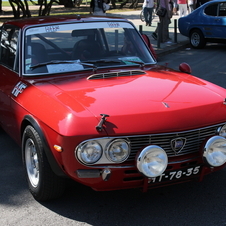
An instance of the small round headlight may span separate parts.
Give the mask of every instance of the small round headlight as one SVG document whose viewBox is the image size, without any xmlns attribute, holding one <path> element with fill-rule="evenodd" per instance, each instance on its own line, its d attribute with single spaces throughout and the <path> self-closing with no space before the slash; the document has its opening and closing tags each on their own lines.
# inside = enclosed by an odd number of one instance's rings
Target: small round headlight
<svg viewBox="0 0 226 226">
<path fill-rule="evenodd" d="M 226 161 L 226 140 L 224 137 L 218 136 L 213 136 L 215 137 L 211 137 L 206 143 L 204 147 L 204 151 L 203 156 L 206 161 L 210 166 L 217 167 L 223 165 Z"/>
<path fill-rule="evenodd" d="M 161 175 L 165 170 L 167 166 L 168 162 L 168 158 L 166 153 L 161 147 L 154 145 L 150 145 L 143 149 L 141 153 L 139 155 L 137 159 L 137 166 L 138 170 L 146 176 L 149 177 L 156 177 Z"/>
<path fill-rule="evenodd" d="M 126 140 L 122 139 L 117 139 L 115 140 L 114 140 L 109 144 L 107 149 L 106 151 L 106 155 L 108 159 L 109 160 L 116 163 L 120 163 L 126 160 L 128 157 L 130 153 L 130 146 L 128 142 Z"/>
<path fill-rule="evenodd" d="M 218 130 L 218 134 L 221 136 L 226 138 L 226 123 L 225 125 L 219 128 Z"/>
<path fill-rule="evenodd" d="M 97 141 L 93 140 L 94 141 L 89 141 L 85 143 L 78 147 L 77 151 L 77 155 L 80 161 L 81 161 L 86 164 L 93 164 L 97 162 L 100 158 L 102 155 L 102 148 L 100 144 Z"/>
</svg>

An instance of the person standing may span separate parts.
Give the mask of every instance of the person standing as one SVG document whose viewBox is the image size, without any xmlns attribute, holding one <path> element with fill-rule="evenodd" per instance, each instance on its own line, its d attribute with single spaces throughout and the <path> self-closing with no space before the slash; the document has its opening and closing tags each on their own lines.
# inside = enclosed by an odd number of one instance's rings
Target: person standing
<svg viewBox="0 0 226 226">
<path fill-rule="evenodd" d="M 196 3 L 196 0 L 188 0 L 188 5 L 190 13 L 193 11 L 194 11 Z"/>
<path fill-rule="evenodd" d="M 171 11 L 173 10 L 172 7 L 171 0 L 159 0 L 159 2 L 157 4 L 157 10 L 160 6 L 166 9 L 166 12 L 164 16 L 159 16 L 160 23 L 157 27 L 155 31 L 156 32 L 153 32 L 152 36 L 156 41 L 158 38 L 158 33 L 160 36 L 160 42 L 164 43 L 166 42 L 170 42 L 169 31 L 169 25 L 171 22 L 170 20 L 172 17 L 173 12 Z"/>
<path fill-rule="evenodd" d="M 106 14 L 104 10 L 104 5 L 103 7 L 104 1 L 102 0 L 91 0 L 90 5 L 90 13 L 94 15 L 101 16 L 106 16 Z"/>
<path fill-rule="evenodd" d="M 143 5 L 143 11 L 146 24 L 146 26 L 151 26 L 152 22 L 152 16 L 154 4 L 154 0 L 144 0 Z"/>
<path fill-rule="evenodd" d="M 178 0 L 179 10 L 179 17 L 182 17 L 187 15 L 188 13 L 188 9 L 187 0 Z"/>
</svg>

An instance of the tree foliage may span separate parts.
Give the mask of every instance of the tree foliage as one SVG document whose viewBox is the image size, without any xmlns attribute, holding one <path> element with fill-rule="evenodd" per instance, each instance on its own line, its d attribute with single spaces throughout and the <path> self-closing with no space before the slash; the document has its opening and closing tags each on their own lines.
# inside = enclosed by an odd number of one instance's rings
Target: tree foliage
<svg viewBox="0 0 226 226">
<path fill-rule="evenodd" d="M 31 14 L 28 3 L 28 0 L 9 0 L 10 5 L 11 5 L 14 16 L 14 18 L 18 18 L 31 17 Z M 72 2 L 72 0 L 38 0 L 39 9 L 38 14 L 40 16 L 46 16 L 50 15 L 51 8 L 54 2 L 58 4 L 61 3 L 70 4 L 67 2 Z M 35 1 L 30 0 L 33 4 L 37 4 L 33 2 Z"/>
</svg>

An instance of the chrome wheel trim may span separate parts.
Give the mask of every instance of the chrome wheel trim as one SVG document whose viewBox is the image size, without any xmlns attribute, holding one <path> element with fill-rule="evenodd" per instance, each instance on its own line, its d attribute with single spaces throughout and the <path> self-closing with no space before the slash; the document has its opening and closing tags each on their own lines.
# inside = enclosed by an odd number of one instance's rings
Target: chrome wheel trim
<svg viewBox="0 0 226 226">
<path fill-rule="evenodd" d="M 39 161 L 37 151 L 34 142 L 31 138 L 29 138 L 26 140 L 25 149 L 25 160 L 26 168 L 28 176 L 30 182 L 33 187 L 37 187 L 39 183 Z"/>
<path fill-rule="evenodd" d="M 196 47 L 200 44 L 200 35 L 196 32 L 194 32 L 191 37 L 191 44 Z"/>
</svg>

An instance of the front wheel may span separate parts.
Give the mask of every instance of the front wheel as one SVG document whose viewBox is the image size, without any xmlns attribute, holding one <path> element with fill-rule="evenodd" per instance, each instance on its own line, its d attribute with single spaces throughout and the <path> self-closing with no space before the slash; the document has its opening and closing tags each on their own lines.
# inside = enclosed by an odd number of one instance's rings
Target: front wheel
<svg viewBox="0 0 226 226">
<path fill-rule="evenodd" d="M 140 18 L 143 23 L 145 20 L 144 15 L 144 11 L 142 10 L 140 14 Z"/>
<path fill-rule="evenodd" d="M 64 191 L 65 187 L 65 183 L 64 179 L 57 176 L 52 170 L 49 164 L 46 156 L 44 150 L 42 141 L 38 133 L 33 127 L 29 125 L 25 129 L 23 135 L 23 145 L 22 149 L 23 153 L 23 160 L 25 169 L 30 192 L 37 201 L 45 201 L 56 198 L 62 195 Z"/>
<path fill-rule="evenodd" d="M 201 48 L 205 47 L 206 43 L 206 41 L 204 37 L 202 32 L 200 30 L 196 29 L 192 31 L 191 30 L 190 37 L 190 43 L 193 48 Z"/>
</svg>

